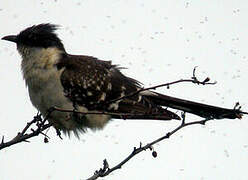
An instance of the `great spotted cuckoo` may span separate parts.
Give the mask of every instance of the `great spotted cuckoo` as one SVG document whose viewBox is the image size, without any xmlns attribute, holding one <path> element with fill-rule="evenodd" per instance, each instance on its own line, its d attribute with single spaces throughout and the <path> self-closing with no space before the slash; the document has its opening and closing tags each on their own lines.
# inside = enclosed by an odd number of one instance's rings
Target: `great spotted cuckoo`
<svg viewBox="0 0 248 180">
<path fill-rule="evenodd" d="M 2 39 L 13 42 L 17 44 L 17 49 L 22 58 L 21 66 L 24 79 L 28 88 L 30 98 L 32 103 L 41 113 L 44 116 L 51 107 L 57 107 L 61 109 L 70 109 L 91 114 L 82 115 L 71 112 L 65 112 L 55 111 L 51 113 L 48 120 L 54 127 L 63 131 L 69 134 L 72 130 L 76 135 L 88 128 L 95 129 L 101 129 L 112 118 L 143 119 L 160 120 L 181 119 L 176 113 L 167 110 L 168 107 L 191 113 L 206 118 L 213 118 L 217 119 L 226 118 L 234 119 L 240 117 L 239 112 L 232 109 L 228 109 L 180 99 L 161 94 L 154 91 L 141 91 L 135 95 L 120 99 L 120 98 L 143 89 L 141 84 L 136 80 L 123 75 L 120 71 L 120 67 L 111 63 L 111 61 L 103 61 L 91 56 L 79 55 L 72 55 L 67 53 L 62 42 L 55 32 L 59 26 L 47 23 L 31 26 L 22 31 L 17 35 L 4 36 Z M 94 114 L 94 112 L 107 112 L 110 114 Z M 115 99 L 119 100 L 113 101 Z"/>
</svg>

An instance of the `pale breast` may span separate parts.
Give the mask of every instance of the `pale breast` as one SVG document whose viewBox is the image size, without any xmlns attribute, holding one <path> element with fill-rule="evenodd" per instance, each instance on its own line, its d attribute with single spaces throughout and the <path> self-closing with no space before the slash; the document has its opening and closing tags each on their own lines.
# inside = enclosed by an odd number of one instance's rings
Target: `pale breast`
<svg viewBox="0 0 248 180">
<path fill-rule="evenodd" d="M 60 57 L 58 53 L 51 48 L 47 48 L 39 51 L 29 52 L 26 56 L 22 55 L 23 59 L 22 63 L 22 67 L 23 75 L 27 85 L 29 92 L 30 99 L 33 105 L 45 116 L 48 109 L 52 107 L 56 107 L 69 110 L 73 110 L 73 103 L 65 96 L 64 89 L 61 83 L 60 76 L 64 69 L 57 70 L 56 65 Z M 67 113 L 55 111 L 50 115 L 49 121 L 57 128 L 67 131 L 73 130 L 77 135 L 77 130 L 82 130 L 86 127 L 94 128 L 102 128 L 110 118 L 110 116 L 102 115 L 87 115 L 82 118 L 83 122 L 78 122 L 74 117 L 72 113 Z M 82 112 L 86 112 L 88 111 L 85 107 L 79 106 L 76 109 Z"/>
</svg>

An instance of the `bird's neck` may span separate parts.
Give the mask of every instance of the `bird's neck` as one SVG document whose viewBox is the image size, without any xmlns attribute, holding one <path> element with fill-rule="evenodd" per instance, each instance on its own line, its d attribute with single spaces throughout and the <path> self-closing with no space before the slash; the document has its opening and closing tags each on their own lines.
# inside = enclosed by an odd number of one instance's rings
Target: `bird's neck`
<svg viewBox="0 0 248 180">
<path fill-rule="evenodd" d="M 54 69 L 59 60 L 64 52 L 55 47 L 47 48 L 35 48 L 22 46 L 17 48 L 22 57 L 22 62 L 21 64 L 24 80 L 25 78 L 26 84 L 29 79 L 33 79 L 37 76 L 42 76 L 42 72 L 45 73 L 50 70 Z"/>
</svg>

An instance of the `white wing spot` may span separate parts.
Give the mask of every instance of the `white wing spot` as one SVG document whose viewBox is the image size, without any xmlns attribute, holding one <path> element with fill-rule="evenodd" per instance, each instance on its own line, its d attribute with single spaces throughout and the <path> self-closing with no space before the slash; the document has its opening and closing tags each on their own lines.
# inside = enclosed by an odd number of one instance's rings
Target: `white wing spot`
<svg viewBox="0 0 248 180">
<path fill-rule="evenodd" d="M 145 95 L 150 96 L 148 95 L 153 96 L 159 96 L 157 94 L 148 90 L 144 91 L 142 91 L 138 94 Z"/>
<path fill-rule="evenodd" d="M 86 81 L 83 81 L 83 88 L 86 89 L 87 88 Z"/>
<path fill-rule="evenodd" d="M 118 110 L 119 104 L 118 106 L 119 102 L 114 103 L 110 104 L 108 108 L 109 110 L 113 109 L 114 110 Z"/>
<path fill-rule="evenodd" d="M 88 96 L 92 96 L 94 94 L 90 91 L 88 91 L 87 94 Z"/>
<path fill-rule="evenodd" d="M 125 92 L 123 91 L 120 96 L 121 97 L 125 96 Z"/>
<path fill-rule="evenodd" d="M 108 83 L 107 90 L 111 90 L 112 88 L 112 84 L 110 83 Z"/>
<path fill-rule="evenodd" d="M 106 93 L 103 92 L 99 100 L 100 101 L 104 101 L 106 97 Z"/>
<path fill-rule="evenodd" d="M 126 90 L 126 87 L 125 86 L 121 86 L 121 90 Z"/>
<path fill-rule="evenodd" d="M 74 84 L 72 80 L 70 82 L 71 86 L 74 86 Z"/>
<path fill-rule="evenodd" d="M 77 79 L 77 83 L 80 87 L 81 86 L 81 82 L 78 80 Z"/>
</svg>

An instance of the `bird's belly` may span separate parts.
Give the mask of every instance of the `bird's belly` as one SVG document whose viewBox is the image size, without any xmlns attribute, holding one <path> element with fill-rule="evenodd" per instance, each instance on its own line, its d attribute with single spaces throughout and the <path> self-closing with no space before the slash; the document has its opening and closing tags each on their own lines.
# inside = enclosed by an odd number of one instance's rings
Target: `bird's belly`
<svg viewBox="0 0 248 180">
<path fill-rule="evenodd" d="M 42 113 L 43 117 L 46 115 L 48 110 L 52 107 L 57 107 L 61 109 L 73 110 L 73 103 L 64 95 L 64 91 L 60 81 L 60 75 L 59 71 L 55 71 L 54 73 L 49 75 L 46 73 L 43 78 L 42 76 L 35 80 L 33 76 L 32 81 L 27 82 L 29 93 L 30 98 L 33 105 Z M 75 115 L 73 113 L 54 111 L 50 115 L 48 120 L 57 128 L 67 132 L 72 130 L 77 133 L 78 130 L 84 131 L 85 128 L 90 127 L 88 128 L 98 129 L 103 127 L 107 123 L 111 116 L 103 115 L 93 115 L 95 114 L 87 115 L 78 115 L 79 119 L 75 119 Z M 81 112 L 88 112 L 87 108 L 78 105 L 77 110 Z"/>
</svg>

